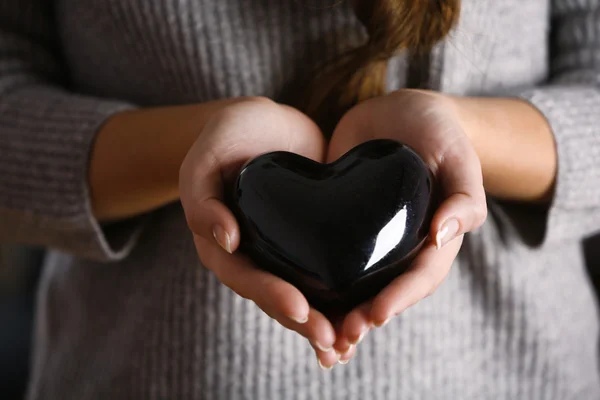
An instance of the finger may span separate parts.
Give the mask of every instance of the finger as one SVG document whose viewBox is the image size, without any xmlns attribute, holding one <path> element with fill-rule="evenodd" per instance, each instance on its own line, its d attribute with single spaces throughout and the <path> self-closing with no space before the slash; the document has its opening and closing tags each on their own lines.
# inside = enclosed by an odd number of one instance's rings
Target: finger
<svg viewBox="0 0 600 400">
<path fill-rule="evenodd" d="M 354 355 L 356 351 L 358 343 L 363 337 L 353 340 L 349 340 L 344 334 L 344 328 L 347 324 L 347 318 L 352 315 L 357 314 L 357 310 L 362 309 L 364 313 L 367 313 L 370 308 L 370 303 L 365 303 L 354 310 L 343 320 L 336 327 L 336 341 L 334 345 L 334 348 L 339 357 L 338 363 L 343 364 L 347 364 Z"/>
<path fill-rule="evenodd" d="M 326 331 L 330 329 L 322 323 L 319 328 L 319 322 L 310 317 L 307 323 L 301 324 L 297 323 L 282 315 L 278 314 L 274 314 L 266 313 L 272 318 L 282 325 L 285 328 L 296 332 L 308 339 L 310 344 L 315 352 L 319 366 L 323 369 L 330 369 L 338 362 L 340 355 L 334 350 L 332 345 L 326 346 L 320 343 L 332 343 L 335 336 L 322 332 L 324 329 Z M 325 337 L 327 339 L 318 339 L 319 336 Z M 322 331 L 318 332 L 320 327 Z M 332 327 L 330 331 L 334 331 Z"/>
<path fill-rule="evenodd" d="M 323 369 L 330 369 L 337 363 L 338 363 L 342 355 L 351 356 L 352 353 L 349 353 L 350 347 L 345 352 L 341 353 L 335 349 L 335 343 L 337 343 L 338 336 L 337 333 L 337 328 L 334 334 L 332 342 L 328 342 L 328 346 L 324 346 L 318 341 L 311 338 L 310 342 L 315 352 L 319 366 Z M 323 315 L 319 313 L 321 317 L 328 321 Z M 331 329 L 335 329 L 333 325 L 330 324 Z M 348 363 L 346 361 L 342 363 Z M 314 312 L 318 313 L 317 311 Z"/>
<path fill-rule="evenodd" d="M 377 137 L 402 138 L 407 139 L 412 148 L 423 157 L 434 173 L 440 186 L 442 199 L 448 199 L 437 212 L 431 224 L 431 231 L 440 246 L 457 236 L 477 228 L 483 223 L 487 215 L 486 201 L 480 160 L 470 140 L 453 114 L 448 112 L 448 108 L 438 101 L 433 101 L 437 97 L 417 92 L 404 93 L 369 100 L 362 103 L 344 116 L 333 135 L 329 148 L 328 161 L 334 161 L 347 151 L 361 143 Z M 389 118 L 377 118 L 376 115 L 387 116 L 401 116 L 402 125 L 391 123 Z M 402 116 L 410 115 L 410 110 L 420 117 L 407 119 Z M 415 132 L 423 132 L 417 139 L 413 136 Z M 404 110 L 399 115 L 398 110 Z"/>
<path fill-rule="evenodd" d="M 462 136 L 440 154 L 436 173 L 442 191 L 441 195 L 444 200 L 434 214 L 430 229 L 438 249 L 458 236 L 471 231 L 482 225 L 487 215 L 486 195 L 484 189 L 480 163 L 476 153 L 466 136 Z"/>
<path fill-rule="evenodd" d="M 233 254 L 238 249 L 240 242 L 240 235 L 239 226 L 235 217 L 228 207 L 221 201 L 216 198 L 207 198 L 200 201 L 195 205 L 188 212 L 187 222 L 190 229 L 193 233 L 218 245 L 229 254 Z"/>
<path fill-rule="evenodd" d="M 340 357 L 336 352 L 332 350 L 324 352 L 324 351 L 318 349 L 313 347 L 316 354 L 318 364 L 322 369 L 327 370 L 332 369 L 338 362 Z"/>
<path fill-rule="evenodd" d="M 431 237 L 437 249 L 440 249 L 455 238 L 475 229 L 485 221 L 487 210 L 485 205 L 481 206 L 474 198 L 463 193 L 456 193 L 445 199 L 435 213 L 430 226 Z"/>
<path fill-rule="evenodd" d="M 454 260 L 461 246 L 463 237 L 460 236 L 438 251 L 433 244 L 428 243 L 414 260 L 411 269 L 394 280 L 375 297 L 370 313 L 370 320 L 377 327 L 384 326 L 394 316 L 399 314 L 411 306 L 433 293 L 447 275 Z"/>
<path fill-rule="evenodd" d="M 239 227 L 233 214 L 222 201 L 228 185 L 233 185 L 235 176 L 244 163 L 262 154 L 274 151 L 290 151 L 318 161 L 323 159 L 325 146 L 323 137 L 315 123 L 299 111 L 287 106 L 281 106 L 269 100 L 239 103 L 234 110 L 224 111 L 209 123 L 191 149 L 182 166 L 180 176 L 180 195 L 190 229 L 197 235 L 216 242 L 229 253 L 235 252 L 239 245 L 240 238 Z M 259 119 L 254 118 L 249 121 L 247 115 L 262 115 Z"/>
<path fill-rule="evenodd" d="M 360 343 L 368 332 L 372 327 L 370 320 L 372 301 L 367 301 L 359 306 L 348 314 L 344 320 L 338 336 L 338 340 L 341 343 L 335 347 L 344 350 L 351 345 L 356 345 Z M 343 339 L 346 342 L 342 342 Z"/>
<path fill-rule="evenodd" d="M 306 323 L 299 323 L 288 318 L 283 314 L 269 315 L 276 320 L 283 326 L 298 333 L 309 340 L 313 348 L 317 349 L 323 352 L 333 351 L 333 345 L 336 339 L 336 333 L 330 321 L 322 314 L 313 308 L 310 308 L 308 320 Z"/>
<path fill-rule="evenodd" d="M 340 331 L 340 333 L 336 333 L 336 341 L 333 346 L 334 351 L 339 354 L 344 354 L 348 351 L 350 350 L 353 345 L 349 342 L 347 338 L 343 336 Z"/>
<path fill-rule="evenodd" d="M 242 297 L 252 300 L 268 315 L 275 319 L 286 328 L 293 330 L 312 341 L 314 345 L 323 351 L 331 350 L 336 339 L 334 327 L 328 319 L 321 313 L 313 308 L 310 308 L 305 298 L 294 286 L 272 274 L 254 267 L 244 256 L 230 255 L 206 244 L 203 238 L 195 238 L 201 259 L 215 274 L 220 281 Z M 216 265 L 212 269 L 207 265 Z M 308 313 L 303 312 L 308 307 Z"/>
<path fill-rule="evenodd" d="M 333 346 L 334 350 L 340 355 L 344 354 L 351 348 L 352 344 L 348 340 L 343 334 L 343 328 L 345 319 L 347 315 L 345 316 L 338 316 L 333 325 L 336 333 L 336 340 Z"/>
<path fill-rule="evenodd" d="M 293 321 L 303 324 L 308 321 L 310 309 L 308 302 L 299 290 L 289 283 L 268 272 L 255 267 L 251 263 L 246 257 L 237 254 L 231 255 L 222 250 L 200 236 L 193 236 L 202 263 L 215 274 L 220 281 L 239 295 L 254 302 L 269 315 L 281 314 Z"/>
<path fill-rule="evenodd" d="M 357 345 L 351 345 L 349 349 L 344 353 L 339 355 L 338 363 L 341 364 L 347 364 L 352 358 L 355 354 L 357 349 Z"/>
<path fill-rule="evenodd" d="M 212 156 L 210 152 L 198 152 L 194 166 L 186 168 L 184 174 L 190 174 L 190 176 L 183 176 L 179 179 L 189 182 L 181 190 L 181 198 L 188 226 L 194 234 L 205 239 L 213 244 L 217 244 L 223 249 L 231 254 L 238 249 L 240 238 L 239 227 L 235 217 L 228 207 L 223 203 L 224 187 L 221 170 L 223 166 L 218 159 Z"/>
<path fill-rule="evenodd" d="M 311 323 L 305 335 L 305 336 L 309 338 L 314 345 L 316 347 L 322 351 L 331 351 L 336 340 L 336 333 L 334 328 L 330 321 L 320 312 L 311 307 L 309 315 L 309 322 Z"/>
</svg>

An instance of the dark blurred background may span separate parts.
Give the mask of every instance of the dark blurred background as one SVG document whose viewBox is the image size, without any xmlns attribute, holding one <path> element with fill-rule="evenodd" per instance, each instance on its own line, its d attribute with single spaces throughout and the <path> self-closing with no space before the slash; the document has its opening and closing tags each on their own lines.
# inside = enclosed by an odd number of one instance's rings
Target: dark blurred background
<svg viewBox="0 0 600 400">
<path fill-rule="evenodd" d="M 589 272 L 592 280 L 596 288 L 597 299 L 600 292 L 600 234 L 587 240 L 584 244 L 584 250 L 587 262 Z M 595 263 L 592 261 L 594 259 Z"/>
<path fill-rule="evenodd" d="M 9 400 L 23 400 L 28 377 L 31 337 L 33 325 L 35 298 L 35 293 L 43 259 L 44 253 L 41 249 L 26 247 L 0 244 L 0 399 Z M 600 235 L 587 240 L 584 247 L 591 277 L 596 286 L 600 290 L 600 266 L 598 262 L 600 258 Z M 596 260 L 596 265 L 592 265 L 592 260 Z"/>
<path fill-rule="evenodd" d="M 41 249 L 11 245 L 0 245 L 0 398 L 8 400 L 21 400 L 24 395 L 28 376 L 31 336 L 33 321 L 35 297 L 35 292 L 44 254 Z"/>
</svg>

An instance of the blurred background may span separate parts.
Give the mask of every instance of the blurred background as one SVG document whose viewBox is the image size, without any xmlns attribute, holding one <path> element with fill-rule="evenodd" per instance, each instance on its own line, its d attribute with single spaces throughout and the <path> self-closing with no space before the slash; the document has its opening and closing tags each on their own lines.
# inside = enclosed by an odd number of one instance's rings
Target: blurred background
<svg viewBox="0 0 600 400">
<path fill-rule="evenodd" d="M 31 338 L 35 308 L 35 293 L 44 255 L 43 249 L 0 244 L 0 399 L 7 400 L 22 400 L 25 392 L 28 376 Z M 600 265 L 592 265 L 592 260 L 600 260 L 600 235 L 586 241 L 584 248 L 591 277 L 598 291 L 600 288 Z"/>
<path fill-rule="evenodd" d="M 11 245 L 0 245 L 0 399 L 11 400 L 18 400 L 23 399 L 28 376 L 31 336 L 34 311 L 35 293 L 44 253 L 41 249 Z"/>
</svg>

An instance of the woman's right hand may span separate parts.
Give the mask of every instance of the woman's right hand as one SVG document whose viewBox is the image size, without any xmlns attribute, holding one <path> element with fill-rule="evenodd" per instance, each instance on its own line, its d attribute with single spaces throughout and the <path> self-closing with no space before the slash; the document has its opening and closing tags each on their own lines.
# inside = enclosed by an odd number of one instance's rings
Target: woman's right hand
<svg viewBox="0 0 600 400">
<path fill-rule="evenodd" d="M 340 359 L 332 348 L 337 337 L 330 321 L 321 313 L 310 307 L 306 299 L 299 290 L 287 282 L 253 265 L 248 258 L 237 252 L 240 241 L 240 232 L 238 224 L 234 216 L 224 203 L 224 191 L 231 186 L 240 167 L 247 161 L 257 156 L 273 151 L 290 151 L 322 163 L 326 150 L 326 144 L 318 127 L 305 115 L 294 109 L 263 98 L 248 98 L 225 107 L 211 118 L 188 153 L 180 169 L 180 195 L 188 225 L 192 232 L 198 254 L 204 266 L 213 272 L 220 281 L 239 295 L 256 303 L 264 312 L 287 328 L 295 331 L 310 340 L 321 364 L 326 367 L 332 366 Z"/>
</svg>

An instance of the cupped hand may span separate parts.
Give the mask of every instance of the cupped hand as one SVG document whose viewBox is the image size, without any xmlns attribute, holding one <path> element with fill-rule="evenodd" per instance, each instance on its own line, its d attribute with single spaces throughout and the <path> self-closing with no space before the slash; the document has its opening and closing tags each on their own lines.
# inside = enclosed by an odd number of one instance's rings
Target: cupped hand
<svg viewBox="0 0 600 400">
<path fill-rule="evenodd" d="M 350 349 L 354 351 L 354 347 L 370 329 L 384 325 L 392 318 L 434 292 L 446 276 L 461 246 L 463 235 L 479 227 L 486 220 L 487 210 L 480 161 L 459 118 L 460 112 L 450 97 L 432 92 L 412 90 L 402 90 L 382 97 L 371 99 L 356 106 L 345 115 L 337 126 L 328 149 L 327 161 L 332 162 L 354 147 L 369 140 L 382 138 L 395 139 L 409 146 L 419 154 L 431 169 L 436 179 L 441 198 L 440 206 L 435 213 L 430 228 L 430 238 L 415 259 L 408 271 L 394 280 L 374 298 L 349 313 L 339 327 L 335 347 L 340 352 Z"/>
<path fill-rule="evenodd" d="M 326 152 L 326 144 L 318 127 L 307 117 L 298 111 L 263 98 L 250 98 L 235 103 L 226 107 L 211 118 L 188 153 L 180 169 L 180 197 L 198 254 L 204 266 L 213 272 L 220 281 L 239 295 L 254 302 L 267 314 L 285 327 L 295 331 L 308 339 L 314 347 L 321 365 L 329 367 L 336 363 L 339 357 L 332 349 L 335 339 L 335 331 L 330 321 L 321 313 L 310 307 L 306 299 L 297 288 L 283 280 L 255 266 L 244 256 L 236 252 L 240 242 L 240 231 L 236 219 L 224 202 L 224 192 L 231 186 L 240 167 L 247 161 L 259 155 L 273 151 L 289 151 L 322 162 Z"/>
</svg>

